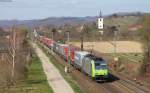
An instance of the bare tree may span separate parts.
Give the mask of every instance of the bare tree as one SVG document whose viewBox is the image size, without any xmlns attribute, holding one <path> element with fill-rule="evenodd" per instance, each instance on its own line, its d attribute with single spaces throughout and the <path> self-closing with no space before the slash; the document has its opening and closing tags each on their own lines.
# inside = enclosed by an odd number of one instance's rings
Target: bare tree
<svg viewBox="0 0 150 93">
<path fill-rule="evenodd" d="M 16 56 L 16 33 L 15 28 L 13 25 L 12 31 L 9 37 L 8 36 L 10 43 L 9 54 L 11 57 L 12 58 L 8 61 L 12 62 L 11 76 L 11 83 L 14 84 L 14 80 L 15 70 L 15 64 L 16 58 L 15 60 Z"/>
<path fill-rule="evenodd" d="M 150 15 L 145 15 L 147 16 L 144 16 L 142 23 L 143 28 L 142 29 L 140 32 L 142 43 L 143 43 L 144 57 L 142 68 L 142 73 L 149 72 L 150 72 Z"/>
<path fill-rule="evenodd" d="M 83 37 L 84 33 L 82 30 L 84 29 L 84 25 L 80 27 L 82 28 L 80 29 L 81 33 L 80 40 L 81 38 L 81 51 L 85 50 L 84 49 L 84 44 L 83 46 L 84 39 L 84 35 Z"/>
</svg>

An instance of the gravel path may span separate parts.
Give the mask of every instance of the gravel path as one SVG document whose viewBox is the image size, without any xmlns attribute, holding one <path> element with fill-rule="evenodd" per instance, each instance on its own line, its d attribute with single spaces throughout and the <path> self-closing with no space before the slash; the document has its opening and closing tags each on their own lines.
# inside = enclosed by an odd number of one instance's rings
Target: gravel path
<svg viewBox="0 0 150 93">
<path fill-rule="evenodd" d="M 45 55 L 41 49 L 37 47 L 39 46 L 35 45 L 37 44 L 33 44 L 33 46 L 35 49 L 36 53 L 40 59 L 41 60 L 44 71 L 47 77 L 48 82 L 49 84 L 52 88 L 54 92 L 55 93 L 74 93 L 72 89 L 69 85 L 64 79 L 54 65 L 50 62 L 49 58 Z"/>
</svg>

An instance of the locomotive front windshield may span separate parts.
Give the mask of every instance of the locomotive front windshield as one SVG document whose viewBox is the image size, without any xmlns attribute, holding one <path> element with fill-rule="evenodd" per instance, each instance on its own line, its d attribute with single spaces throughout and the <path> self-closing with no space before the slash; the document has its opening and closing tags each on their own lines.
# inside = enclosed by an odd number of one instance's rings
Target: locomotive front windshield
<svg viewBox="0 0 150 93">
<path fill-rule="evenodd" d="M 95 63 L 95 69 L 98 70 L 103 70 L 107 69 L 107 64 L 105 62 L 97 61 Z"/>
</svg>

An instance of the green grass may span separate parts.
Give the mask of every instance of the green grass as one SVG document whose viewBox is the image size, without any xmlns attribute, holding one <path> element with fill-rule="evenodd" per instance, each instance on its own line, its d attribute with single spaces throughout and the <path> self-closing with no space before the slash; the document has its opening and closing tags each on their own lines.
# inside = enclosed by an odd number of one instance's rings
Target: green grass
<svg viewBox="0 0 150 93">
<path fill-rule="evenodd" d="M 53 91 L 51 87 L 49 86 L 47 81 L 46 76 L 43 71 L 42 65 L 39 58 L 35 55 L 33 56 L 31 61 L 32 61 L 31 65 L 29 67 L 28 71 L 28 75 L 27 79 L 17 82 L 14 86 L 8 87 L 6 87 L 2 89 L 0 89 L 0 93 L 53 93 Z"/>
<path fill-rule="evenodd" d="M 117 53 L 116 56 L 122 59 L 124 59 L 128 61 L 129 62 L 137 62 L 135 63 L 143 62 L 143 55 L 139 53 Z M 107 54 L 108 56 L 113 57 L 115 56 L 113 53 L 111 54 Z"/>
<path fill-rule="evenodd" d="M 53 93 L 52 89 L 48 84 L 48 83 L 45 73 L 43 71 L 42 65 L 39 58 L 35 55 L 32 59 L 32 63 L 29 70 L 28 75 L 28 77 L 25 83 L 30 86 L 31 84 L 31 86 L 36 88 L 34 92 L 33 90 L 32 93 Z"/>
<path fill-rule="evenodd" d="M 64 72 L 64 66 L 57 62 L 56 58 L 53 56 L 49 54 L 47 54 L 47 50 L 43 48 L 40 44 L 38 44 L 40 48 L 45 52 L 43 53 L 46 53 L 49 58 L 49 59 L 52 63 L 59 71 L 60 73 L 63 77 L 69 84 L 71 86 L 75 93 L 86 93 L 82 90 L 81 90 L 80 86 L 79 86 L 75 80 L 74 81 L 73 77 L 68 74 Z"/>
</svg>

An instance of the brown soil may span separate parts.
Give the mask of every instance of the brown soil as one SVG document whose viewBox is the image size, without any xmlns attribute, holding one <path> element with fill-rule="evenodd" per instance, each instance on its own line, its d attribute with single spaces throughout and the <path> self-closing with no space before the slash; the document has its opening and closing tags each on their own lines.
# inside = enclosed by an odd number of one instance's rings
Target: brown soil
<svg viewBox="0 0 150 93">
<path fill-rule="evenodd" d="M 117 47 L 116 51 L 118 52 L 116 53 L 142 53 L 142 45 L 140 43 L 132 41 L 117 41 L 116 43 Z M 84 48 L 87 49 L 92 49 L 92 47 L 93 45 L 93 49 L 97 51 L 97 52 L 104 53 L 113 53 L 114 51 L 114 42 L 112 41 L 108 42 L 84 42 Z M 80 42 L 72 42 L 71 44 L 77 47 L 80 47 Z"/>
<path fill-rule="evenodd" d="M 147 73 L 145 74 L 138 77 L 137 76 L 137 80 L 141 81 L 141 82 L 145 81 L 144 82 L 143 84 L 149 88 L 150 88 L 150 73 Z"/>
</svg>

